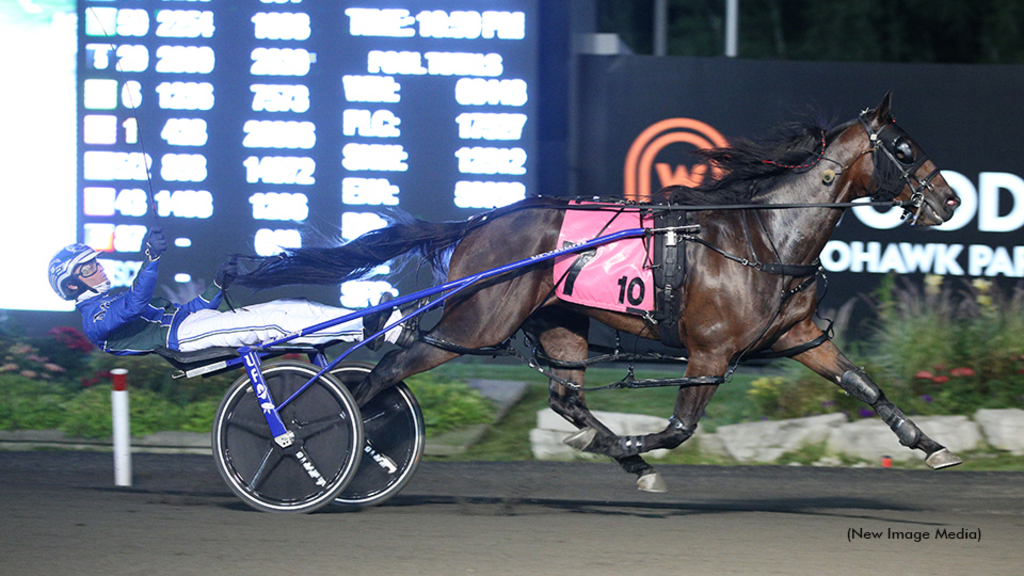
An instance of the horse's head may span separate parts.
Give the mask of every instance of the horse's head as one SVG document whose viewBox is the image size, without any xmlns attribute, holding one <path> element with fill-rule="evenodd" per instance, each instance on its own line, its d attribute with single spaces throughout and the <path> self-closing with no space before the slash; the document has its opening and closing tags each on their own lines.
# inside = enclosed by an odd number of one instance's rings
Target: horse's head
<svg viewBox="0 0 1024 576">
<path fill-rule="evenodd" d="M 942 176 L 939 170 L 914 140 L 896 124 L 891 114 L 891 93 L 887 93 L 877 108 L 863 112 L 859 118 L 860 124 L 867 133 L 869 148 L 864 152 L 871 154 L 873 168 L 864 186 L 866 194 L 876 201 L 910 201 L 904 208 L 911 216 L 915 225 L 939 225 L 950 219 L 961 201 Z"/>
</svg>

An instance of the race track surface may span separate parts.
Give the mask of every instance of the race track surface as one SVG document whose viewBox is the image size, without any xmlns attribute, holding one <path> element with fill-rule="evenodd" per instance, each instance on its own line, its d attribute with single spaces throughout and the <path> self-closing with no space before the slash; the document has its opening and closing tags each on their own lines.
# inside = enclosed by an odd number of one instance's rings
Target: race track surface
<svg viewBox="0 0 1024 576">
<path fill-rule="evenodd" d="M 786 467 L 660 466 L 671 492 L 657 495 L 636 492 L 632 478 L 611 464 L 518 462 L 512 463 L 425 463 L 403 492 L 383 506 L 357 511 L 331 507 L 309 516 L 256 513 L 237 500 L 219 478 L 211 456 L 133 454 L 134 482 L 132 488 L 114 488 L 112 454 L 80 452 L 0 452 L 0 576 L 45 575 L 288 575 L 320 573 L 338 575 L 672 575 L 777 574 L 1024 575 L 1024 474 L 1015 473 Z"/>
</svg>

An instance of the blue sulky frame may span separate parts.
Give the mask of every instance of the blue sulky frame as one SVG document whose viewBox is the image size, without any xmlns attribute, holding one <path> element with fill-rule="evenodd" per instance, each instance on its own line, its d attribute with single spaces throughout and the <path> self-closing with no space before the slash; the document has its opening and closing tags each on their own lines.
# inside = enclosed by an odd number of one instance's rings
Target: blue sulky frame
<svg viewBox="0 0 1024 576">
<path fill-rule="evenodd" d="M 239 358 L 226 361 L 220 368 L 228 368 L 240 363 L 244 366 L 275 441 L 282 449 L 294 443 L 294 434 L 286 429 L 278 411 L 303 393 L 313 382 L 332 369 L 356 350 L 404 322 L 420 315 L 443 302 L 447 298 L 480 281 L 561 256 L 590 249 L 608 243 L 630 238 L 642 237 L 654 231 L 644 228 L 633 228 L 610 234 L 533 256 L 460 279 L 393 299 L 384 304 L 369 307 L 333 320 L 314 325 L 285 337 L 255 346 L 238 348 Z M 306 336 L 327 328 L 371 314 L 443 293 L 442 297 L 420 307 L 348 349 L 329 363 L 321 353 L 310 358 L 321 370 L 288 398 L 276 405 L 261 371 L 261 353 L 299 337 Z"/>
</svg>

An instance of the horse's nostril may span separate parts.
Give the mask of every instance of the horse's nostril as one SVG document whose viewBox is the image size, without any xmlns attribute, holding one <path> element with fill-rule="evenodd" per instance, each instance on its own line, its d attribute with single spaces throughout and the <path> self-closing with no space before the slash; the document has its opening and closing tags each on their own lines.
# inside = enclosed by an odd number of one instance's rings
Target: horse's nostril
<svg viewBox="0 0 1024 576">
<path fill-rule="evenodd" d="M 961 204 L 961 200 L 956 196 L 952 196 L 945 201 L 946 206 L 950 208 L 957 208 Z"/>
</svg>

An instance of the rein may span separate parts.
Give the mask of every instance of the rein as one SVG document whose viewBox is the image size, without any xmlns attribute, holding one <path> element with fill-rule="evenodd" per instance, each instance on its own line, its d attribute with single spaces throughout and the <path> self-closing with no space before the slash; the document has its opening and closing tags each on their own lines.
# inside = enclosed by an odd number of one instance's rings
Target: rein
<svg viewBox="0 0 1024 576">
<path fill-rule="evenodd" d="M 530 209 L 593 210 L 618 211 L 625 209 L 656 212 L 665 211 L 699 211 L 726 210 L 775 209 L 830 208 L 843 209 L 861 207 L 877 207 L 900 208 L 919 207 L 913 200 L 898 201 L 894 200 L 885 200 L 862 202 L 785 203 L 773 204 L 756 203 L 709 205 L 665 204 L 650 204 L 629 202 L 618 198 L 606 198 L 596 197 L 588 200 L 596 202 L 605 202 L 618 204 L 614 207 L 593 204 L 574 206 L 570 208 L 563 206 L 527 206 L 517 207 L 521 210 Z"/>
</svg>

